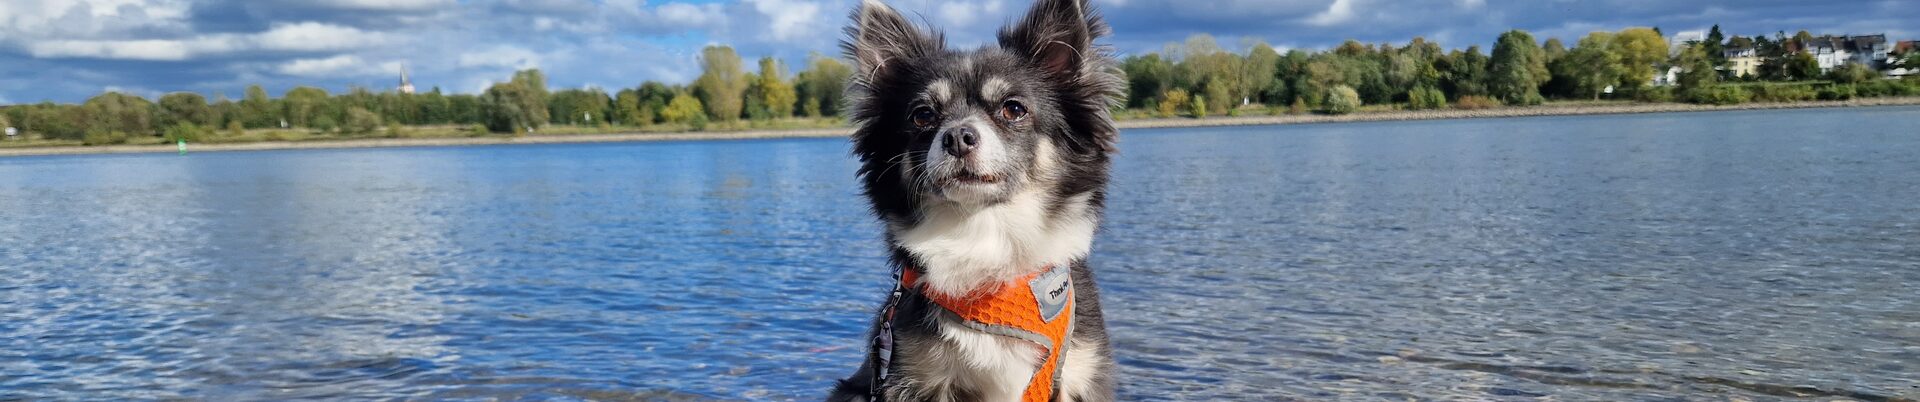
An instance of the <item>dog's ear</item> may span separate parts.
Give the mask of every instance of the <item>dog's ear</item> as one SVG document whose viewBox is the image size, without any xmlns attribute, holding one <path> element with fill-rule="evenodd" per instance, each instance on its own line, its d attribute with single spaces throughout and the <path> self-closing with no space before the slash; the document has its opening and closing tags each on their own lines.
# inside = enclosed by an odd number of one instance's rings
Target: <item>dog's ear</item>
<svg viewBox="0 0 1920 402">
<path fill-rule="evenodd" d="M 1070 77 L 1080 73 L 1088 58 L 1093 56 L 1093 41 L 1099 36 L 1105 35 L 1106 28 L 1097 15 L 1093 14 L 1084 0 L 1039 0 L 1019 23 L 1003 29 L 999 34 L 1000 46 L 1025 56 L 1030 63 L 1052 75 Z"/>
<path fill-rule="evenodd" d="M 1109 28 L 1085 0 L 1039 0 L 1019 23 L 1001 30 L 998 37 L 1001 48 L 1020 55 L 1031 65 L 1048 75 L 1061 89 L 1058 101 L 1068 119 L 1069 133 L 1087 141 L 1068 141 L 1069 145 L 1082 152 L 1115 152 L 1118 132 L 1113 124 L 1110 109 L 1120 106 L 1124 98 L 1125 81 L 1108 52 L 1093 42 L 1109 33 Z"/>
<path fill-rule="evenodd" d="M 841 44 L 847 56 L 856 63 L 855 79 L 860 81 L 875 82 L 899 71 L 904 61 L 937 51 L 940 47 L 937 36 L 922 31 L 890 7 L 877 0 L 863 0 L 852 16 L 853 24 L 846 28 L 847 39 Z"/>
</svg>

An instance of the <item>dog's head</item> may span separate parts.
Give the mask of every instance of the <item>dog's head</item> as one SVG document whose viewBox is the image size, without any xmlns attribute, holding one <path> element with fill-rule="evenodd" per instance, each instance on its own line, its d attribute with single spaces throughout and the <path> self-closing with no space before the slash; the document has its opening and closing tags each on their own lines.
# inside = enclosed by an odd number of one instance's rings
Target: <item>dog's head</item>
<svg viewBox="0 0 1920 402">
<path fill-rule="evenodd" d="M 925 203 L 948 203 L 970 209 L 995 205 L 1022 194 L 1043 190 L 1058 199 L 1101 190 L 1105 185 L 1108 154 L 1114 150 L 1117 133 L 1108 110 L 1122 97 L 1123 82 L 1110 56 L 1093 41 L 1107 34 L 1107 27 L 1083 0 L 1040 0 L 1022 20 L 999 31 L 998 46 L 969 50 L 948 49 L 940 33 L 921 29 L 878 0 L 866 0 L 854 14 L 844 49 L 857 68 L 848 89 L 856 155 L 865 163 L 860 172 L 876 209 L 885 219 L 907 219 Z"/>
</svg>

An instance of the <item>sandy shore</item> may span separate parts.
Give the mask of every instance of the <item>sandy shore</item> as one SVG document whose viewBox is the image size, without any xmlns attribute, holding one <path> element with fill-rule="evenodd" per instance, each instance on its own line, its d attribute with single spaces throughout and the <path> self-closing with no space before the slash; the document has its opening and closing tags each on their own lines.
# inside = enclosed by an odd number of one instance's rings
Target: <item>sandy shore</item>
<svg viewBox="0 0 1920 402">
<path fill-rule="evenodd" d="M 1385 121 L 1619 114 L 1691 112 L 1920 105 L 1920 97 L 1896 97 L 1836 101 L 1781 103 L 1756 103 L 1722 106 L 1669 103 L 1575 104 L 1470 110 L 1397 111 L 1340 115 L 1302 115 L 1124 120 L 1117 125 L 1123 129 L 1240 126 Z M 599 134 L 510 137 L 322 140 L 297 142 L 269 142 L 226 144 L 190 144 L 190 152 L 255 151 L 264 150 L 453 146 L 711 140 L 790 138 L 827 138 L 848 136 L 850 128 L 775 130 L 714 132 Z M 0 148 L 0 157 L 48 155 L 158 153 L 176 153 L 175 145 L 121 145 L 117 146 L 71 146 Z"/>
</svg>

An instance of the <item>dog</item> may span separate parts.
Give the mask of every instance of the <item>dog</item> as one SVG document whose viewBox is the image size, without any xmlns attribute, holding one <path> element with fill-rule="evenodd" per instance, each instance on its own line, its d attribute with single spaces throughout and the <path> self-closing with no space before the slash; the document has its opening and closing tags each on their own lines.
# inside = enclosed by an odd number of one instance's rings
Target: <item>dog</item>
<svg viewBox="0 0 1920 402">
<path fill-rule="evenodd" d="M 856 68 L 848 88 L 848 116 L 856 130 L 851 138 L 865 195 L 883 226 L 899 285 L 872 323 L 872 347 L 862 368 L 833 388 L 828 401 L 1109 401 L 1115 398 L 1114 364 L 1088 254 L 1103 213 L 1112 154 L 1119 136 L 1110 112 L 1123 99 L 1125 82 L 1107 48 L 1094 42 L 1110 30 L 1085 0 L 1038 0 L 1025 17 L 997 32 L 998 45 L 969 50 L 948 49 L 942 33 L 918 27 L 879 0 L 862 0 L 841 46 Z"/>
</svg>

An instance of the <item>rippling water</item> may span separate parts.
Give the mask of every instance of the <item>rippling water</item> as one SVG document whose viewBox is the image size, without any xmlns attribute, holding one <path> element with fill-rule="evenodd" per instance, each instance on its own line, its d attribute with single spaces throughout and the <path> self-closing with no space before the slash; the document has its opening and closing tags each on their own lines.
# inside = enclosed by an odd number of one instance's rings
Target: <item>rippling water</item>
<svg viewBox="0 0 1920 402">
<path fill-rule="evenodd" d="M 1127 131 L 1112 191 L 1109 222 L 1095 250 L 1126 399 L 1635 400 L 1727 399 L 1914 400 L 1920 396 L 1920 155 L 1919 108 L 1879 108 Z M 844 140 L 759 141 L 0 158 L 0 399 L 127 399 L 450 398 L 811 400 L 859 363 L 862 324 L 888 288 L 878 230 L 859 201 Z"/>
</svg>

